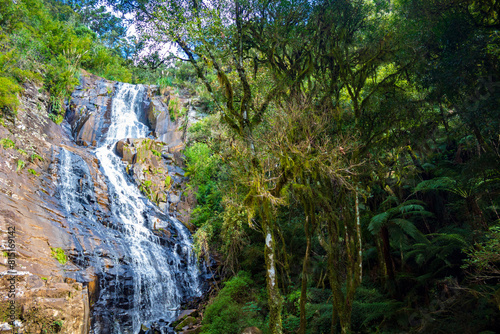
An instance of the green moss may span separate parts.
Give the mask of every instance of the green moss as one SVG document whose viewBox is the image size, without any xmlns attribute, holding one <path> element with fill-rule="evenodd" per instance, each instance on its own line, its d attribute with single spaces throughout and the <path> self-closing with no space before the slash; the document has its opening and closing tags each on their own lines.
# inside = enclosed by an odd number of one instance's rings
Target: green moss
<svg viewBox="0 0 500 334">
<path fill-rule="evenodd" d="M 26 156 L 29 154 L 24 150 L 22 149 L 17 149 L 17 151 L 23 155 L 27 155 Z"/>
<path fill-rule="evenodd" d="M 13 140 L 6 138 L 2 138 L 4 139 L 0 139 L 0 145 L 3 146 L 4 149 L 14 148 L 15 144 Z"/>
<path fill-rule="evenodd" d="M 67 263 L 67 257 L 63 249 L 61 248 L 51 248 L 51 255 L 58 260 L 59 263 L 63 265 Z"/>
<path fill-rule="evenodd" d="M 61 320 L 57 320 L 53 322 L 53 327 L 55 327 L 56 332 L 59 328 L 59 330 L 61 329 L 63 325 L 63 321 Z"/>
<path fill-rule="evenodd" d="M 38 176 L 38 174 L 35 170 L 30 168 L 29 170 L 28 168 L 28 172 L 33 175 Z"/>
<path fill-rule="evenodd" d="M 46 281 L 49 279 L 46 277 L 41 277 L 42 280 Z"/>
<path fill-rule="evenodd" d="M 161 153 L 153 149 L 151 150 L 153 154 L 154 155 L 158 157 L 161 157 Z"/>
</svg>

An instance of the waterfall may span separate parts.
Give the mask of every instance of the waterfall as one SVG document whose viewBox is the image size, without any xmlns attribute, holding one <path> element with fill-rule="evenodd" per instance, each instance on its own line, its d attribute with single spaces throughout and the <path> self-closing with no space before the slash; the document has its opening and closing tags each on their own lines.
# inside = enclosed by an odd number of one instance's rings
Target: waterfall
<svg viewBox="0 0 500 334">
<path fill-rule="evenodd" d="M 117 141 L 126 138 L 145 138 L 151 130 L 147 126 L 139 121 L 145 91 L 142 85 L 119 84 L 112 103 L 111 125 L 106 135 L 101 138 L 94 152 L 100 163 L 100 168 L 107 180 L 108 194 L 111 204 L 109 221 L 107 227 L 97 220 L 95 213 L 97 206 L 89 169 L 84 160 L 76 154 L 62 148 L 59 157 L 60 163 L 59 172 L 60 176 L 59 195 L 62 206 L 66 212 L 75 243 L 77 253 L 74 257 L 80 266 L 92 266 L 100 278 L 100 297 L 94 306 L 94 333 L 138 333 L 142 324 L 147 325 L 160 321 L 171 321 L 177 314 L 181 301 L 190 296 L 197 296 L 201 294 L 197 262 L 192 251 L 190 233 L 177 219 L 167 216 L 146 199 L 128 177 L 123 162 L 113 151 Z M 152 231 L 154 219 L 159 218 L 175 232 L 170 243 L 165 245 Z M 100 245 L 96 239 L 103 241 Z"/>
</svg>

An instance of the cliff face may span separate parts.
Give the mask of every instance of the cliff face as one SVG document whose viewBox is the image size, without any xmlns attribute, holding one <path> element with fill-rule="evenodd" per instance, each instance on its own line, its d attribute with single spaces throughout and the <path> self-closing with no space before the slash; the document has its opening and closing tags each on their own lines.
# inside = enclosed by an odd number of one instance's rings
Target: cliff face
<svg viewBox="0 0 500 334">
<path fill-rule="evenodd" d="M 53 249 L 66 248 L 71 244 L 71 239 L 65 228 L 65 219 L 56 199 L 57 175 L 54 167 L 57 161 L 57 154 L 60 146 L 71 146 L 71 140 L 64 130 L 49 120 L 47 112 L 48 96 L 39 92 L 40 86 L 26 85 L 17 117 L 13 122 L 5 121 L 5 126 L 0 126 L 0 136 L 2 143 L 0 150 L 0 228 L 2 232 L 2 255 L 0 259 L 0 329 L 7 329 L 5 322 L 10 319 L 8 312 L 11 301 L 15 301 L 15 319 L 21 319 L 24 328 L 33 332 L 56 327 L 63 323 L 66 333 L 87 333 L 89 322 L 88 283 L 72 279 L 67 273 L 78 269 L 70 261 L 63 265 L 53 255 Z M 15 298 L 9 298 L 8 294 L 12 281 L 14 277 Z M 10 264 L 8 260 L 15 261 L 16 275 L 9 275 Z M 15 241 L 9 245 L 7 241 L 9 236 Z M 10 252 L 13 244 L 16 252 Z"/>
<path fill-rule="evenodd" d="M 41 87 L 26 85 L 16 119 L 0 125 L 0 229 L 2 233 L 0 263 L 0 331 L 10 331 L 7 323 L 10 319 L 9 306 L 14 303 L 15 315 L 22 332 L 35 332 L 88 333 L 91 325 L 92 305 L 98 300 L 100 291 L 105 283 L 131 274 L 104 274 L 91 265 L 97 246 L 104 250 L 99 256 L 106 257 L 107 241 L 99 231 L 112 226 L 119 228 L 120 222 L 111 218 L 107 185 L 98 160 L 92 151 L 110 126 L 112 101 L 117 84 L 85 73 L 69 103 L 65 122 L 59 126 L 50 121 L 47 114 L 48 96 L 41 92 Z M 183 145 L 183 130 L 189 125 L 187 117 L 174 120 L 169 116 L 168 103 L 170 95 L 158 95 L 154 87 L 146 89 L 142 107 L 137 110 L 140 119 L 151 127 L 151 139 L 137 140 L 125 138 L 120 152 L 132 178 L 146 195 L 165 212 L 182 209 L 181 219 L 189 227 L 189 212 L 194 199 L 182 196 L 184 181 L 179 150 Z M 70 223 L 62 206 L 58 188 L 61 184 L 59 168 L 62 150 L 80 158 L 78 164 L 88 167 L 77 169 L 76 191 L 80 198 L 76 212 L 82 217 L 79 226 Z M 158 224 L 155 231 L 163 245 L 173 245 L 172 234 L 176 232 Z M 85 217 L 90 213 L 102 227 L 89 229 Z M 14 277 L 15 298 L 9 296 Z M 140 146 L 146 140 L 159 146 Z M 129 155 L 125 156 L 123 147 L 130 148 Z M 179 99 L 188 108 L 189 100 Z"/>
</svg>

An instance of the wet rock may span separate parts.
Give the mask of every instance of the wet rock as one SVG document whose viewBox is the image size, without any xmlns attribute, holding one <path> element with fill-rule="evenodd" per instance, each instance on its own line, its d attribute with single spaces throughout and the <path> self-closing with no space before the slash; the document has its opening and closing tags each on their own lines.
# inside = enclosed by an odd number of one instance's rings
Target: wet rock
<svg viewBox="0 0 500 334">
<path fill-rule="evenodd" d="M 262 334 L 262 331 L 256 327 L 248 327 L 243 330 L 242 334 Z"/>
<path fill-rule="evenodd" d="M 179 322 L 183 320 L 184 319 L 189 316 L 196 317 L 198 316 L 198 310 L 196 309 L 191 309 L 187 310 L 183 310 L 176 319 L 175 322 Z"/>
<path fill-rule="evenodd" d="M 191 328 L 197 323 L 197 319 L 191 316 L 188 316 L 182 320 L 175 328 L 176 331 L 180 331 Z"/>
<path fill-rule="evenodd" d="M 178 220 L 192 233 L 194 233 L 196 231 L 197 227 L 189 221 L 184 221 Z"/>
<path fill-rule="evenodd" d="M 159 202 L 158 206 L 163 212 L 167 212 L 167 209 L 168 207 L 166 202 Z"/>
<path fill-rule="evenodd" d="M 180 202 L 180 196 L 176 194 L 170 194 L 169 199 L 170 202 L 176 204 Z"/>
<path fill-rule="evenodd" d="M 159 116 L 161 113 L 166 111 L 168 114 L 168 104 L 170 99 L 170 95 L 169 95 L 165 97 L 153 97 L 153 98 L 149 104 L 148 108 L 146 112 L 148 121 L 150 126 L 152 129 L 156 129 L 157 124 L 157 120 Z"/>
<path fill-rule="evenodd" d="M 121 140 L 116 143 L 115 150 L 116 154 L 120 157 L 123 158 L 123 152 L 124 146 L 128 145 L 125 139 L 124 139 L 122 140 Z"/>
<path fill-rule="evenodd" d="M 73 93 L 67 108 L 66 118 L 71 126 L 72 133 L 77 144 L 84 146 L 96 145 L 99 140 L 108 130 L 111 120 L 111 96 L 114 89 L 114 83 L 105 80 L 85 72 L 81 79 L 81 83 Z"/>
<path fill-rule="evenodd" d="M 142 326 L 141 324 L 141 330 L 140 328 L 139 334 L 146 334 L 149 330 L 149 328 L 143 324 Z"/>
</svg>

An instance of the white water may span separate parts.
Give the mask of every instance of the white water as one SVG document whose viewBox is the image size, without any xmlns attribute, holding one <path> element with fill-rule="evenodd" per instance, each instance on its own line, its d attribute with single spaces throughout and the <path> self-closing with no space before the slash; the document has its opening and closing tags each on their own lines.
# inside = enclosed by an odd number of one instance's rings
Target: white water
<svg viewBox="0 0 500 334">
<path fill-rule="evenodd" d="M 118 87 L 112 103 L 112 121 L 106 136 L 100 140 L 95 153 L 100 162 L 101 169 L 107 180 L 112 216 L 119 226 L 119 231 L 109 229 L 116 238 L 113 242 L 128 254 L 127 267 L 132 273 L 133 290 L 125 288 L 118 274 L 113 284 L 115 287 L 107 292 L 106 286 L 102 286 L 101 298 L 103 305 L 107 305 L 104 301 L 116 304 L 123 298 L 120 294 L 126 295 L 133 300 L 133 308 L 129 310 L 118 308 L 112 311 L 107 319 L 114 324 L 103 327 L 98 321 L 94 327 L 94 333 L 138 333 L 142 324 L 148 325 L 160 319 L 171 320 L 176 313 L 183 298 L 201 294 L 199 283 L 199 271 L 192 251 L 190 234 L 177 219 L 172 218 L 168 221 L 178 233 L 174 249 L 168 250 L 159 244 L 159 238 L 153 234 L 148 212 L 154 209 L 152 205 L 128 179 L 124 165 L 114 151 L 117 140 L 128 138 L 145 138 L 149 132 L 149 128 L 138 120 L 145 87 L 125 84 Z M 74 166 L 84 162 L 75 162 L 79 157 L 63 149 L 60 160 L 61 194 L 61 201 L 67 213 L 73 213 L 75 204 L 81 200 L 75 186 Z M 133 325 L 123 327 L 119 317 L 126 313 Z M 99 270 L 106 271 L 106 267 L 94 255 L 95 263 L 101 263 Z M 111 256 L 115 265 L 120 266 L 116 257 Z M 110 231 L 100 231 L 99 235 L 108 234 Z M 86 244 L 85 249 L 94 247 Z"/>
</svg>

